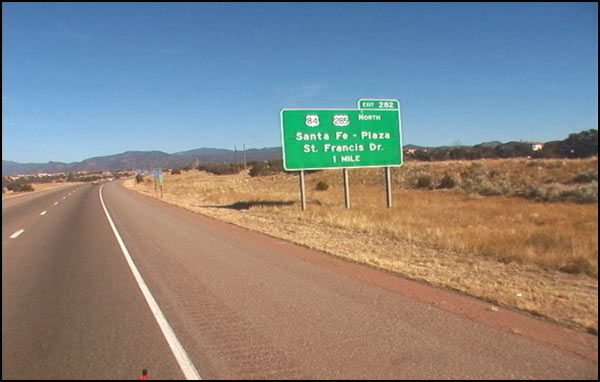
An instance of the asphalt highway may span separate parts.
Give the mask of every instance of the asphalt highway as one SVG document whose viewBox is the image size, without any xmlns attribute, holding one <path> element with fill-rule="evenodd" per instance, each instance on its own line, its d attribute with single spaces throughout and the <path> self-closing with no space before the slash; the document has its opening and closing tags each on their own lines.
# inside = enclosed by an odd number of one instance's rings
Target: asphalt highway
<svg viewBox="0 0 600 382">
<path fill-rule="evenodd" d="M 597 336 L 566 329 L 514 312 L 488 310 L 489 304 L 417 283 L 224 223 L 140 195 L 121 186 L 118 181 L 98 185 L 87 184 L 2 200 L 2 379 L 138 379 L 142 369 L 148 369 L 150 379 L 499 379 L 598 379 Z"/>
</svg>

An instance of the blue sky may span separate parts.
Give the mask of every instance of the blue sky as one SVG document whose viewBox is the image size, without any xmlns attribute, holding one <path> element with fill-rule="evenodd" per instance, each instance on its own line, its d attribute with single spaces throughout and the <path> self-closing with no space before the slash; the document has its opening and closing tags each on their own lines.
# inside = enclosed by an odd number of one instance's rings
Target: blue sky
<svg viewBox="0 0 600 382">
<path fill-rule="evenodd" d="M 355 108 L 358 98 L 396 98 L 402 103 L 403 143 L 431 146 L 517 140 L 538 141 L 562 140 L 574 132 L 598 128 L 598 3 L 430 3 L 242 3 L 32 4 L 2 3 L 2 158 L 20 162 L 75 161 L 132 150 L 158 150 L 170 153 L 204 147 L 237 149 L 280 146 L 279 109 L 284 108 Z"/>
</svg>

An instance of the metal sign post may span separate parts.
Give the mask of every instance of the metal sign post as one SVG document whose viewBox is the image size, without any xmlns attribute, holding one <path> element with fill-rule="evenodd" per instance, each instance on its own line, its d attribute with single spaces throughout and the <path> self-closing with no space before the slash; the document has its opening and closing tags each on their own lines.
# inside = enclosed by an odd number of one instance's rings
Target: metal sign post
<svg viewBox="0 0 600 382">
<path fill-rule="evenodd" d="M 301 170 L 300 173 L 300 183 L 301 203 L 301 207 L 303 211 L 306 210 L 306 198 L 305 189 L 304 174 L 304 170 Z"/>
<path fill-rule="evenodd" d="M 350 197 L 349 188 L 348 173 L 348 169 L 344 168 L 343 171 L 344 191 L 345 206 L 347 210 L 348 209 L 350 208 Z"/>
<path fill-rule="evenodd" d="M 161 199 L 163 196 L 163 176 L 161 172 L 158 179 L 159 182 L 161 195 Z"/>
<path fill-rule="evenodd" d="M 154 189 L 156 194 L 157 191 L 157 188 L 159 179 L 160 177 L 161 187 L 162 185 L 162 171 L 158 169 L 154 169 L 153 172 L 153 177 L 155 181 L 154 183 L 155 187 Z M 162 194 L 162 186 L 161 188 L 161 196 Z"/>
<path fill-rule="evenodd" d="M 391 179 L 391 171 L 390 167 L 385 167 L 385 178 L 386 194 L 387 208 L 391 208 L 392 204 L 392 200 Z"/>
</svg>

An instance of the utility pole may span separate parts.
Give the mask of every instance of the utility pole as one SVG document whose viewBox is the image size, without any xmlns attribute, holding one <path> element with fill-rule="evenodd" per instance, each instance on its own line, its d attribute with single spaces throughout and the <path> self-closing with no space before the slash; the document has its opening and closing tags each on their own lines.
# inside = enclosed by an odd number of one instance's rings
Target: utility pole
<svg viewBox="0 0 600 382">
<path fill-rule="evenodd" d="M 246 153 L 245 144 L 243 144 L 243 165 L 245 171 L 246 169 Z"/>
</svg>

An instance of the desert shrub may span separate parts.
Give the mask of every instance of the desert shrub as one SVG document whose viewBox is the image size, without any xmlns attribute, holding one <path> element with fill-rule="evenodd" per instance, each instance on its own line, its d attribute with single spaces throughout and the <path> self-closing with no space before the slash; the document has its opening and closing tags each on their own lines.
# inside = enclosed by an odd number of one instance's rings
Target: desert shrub
<svg viewBox="0 0 600 382">
<path fill-rule="evenodd" d="M 445 174 L 440 183 L 440 184 L 439 188 L 444 189 L 449 189 L 453 188 L 457 185 L 457 181 L 452 177 L 447 174 Z"/>
<path fill-rule="evenodd" d="M 283 163 L 282 159 L 273 159 L 268 161 L 269 166 L 274 170 L 279 171 L 277 172 L 282 172 L 284 171 L 283 167 Z"/>
<path fill-rule="evenodd" d="M 500 172 L 498 170 L 494 169 L 493 169 L 488 173 L 490 174 L 488 174 L 490 178 L 494 178 L 500 175 Z"/>
<path fill-rule="evenodd" d="M 417 183 L 416 187 L 419 188 L 430 188 L 431 186 L 432 181 L 430 176 L 426 175 L 422 175 L 417 178 Z"/>
<path fill-rule="evenodd" d="M 570 274 L 585 274 L 589 275 L 593 277 L 597 277 L 597 269 L 591 264 L 589 260 L 583 257 L 578 257 L 569 258 L 564 265 L 558 269 L 561 271 Z"/>
<path fill-rule="evenodd" d="M 267 163 L 263 162 L 256 162 L 251 168 L 249 172 L 250 177 L 260 176 L 271 175 L 270 168 Z"/>
<path fill-rule="evenodd" d="M 530 186 L 526 186 L 523 190 L 519 190 L 515 192 L 515 195 L 518 196 L 524 197 L 524 198 L 538 201 L 542 201 L 543 199 L 544 194 L 541 188 L 542 187 L 537 187 L 529 185 Z"/>
<path fill-rule="evenodd" d="M 565 162 L 561 160 L 557 161 L 555 161 L 547 163 L 546 166 L 546 167 L 550 169 L 561 168 L 565 166 Z"/>
<path fill-rule="evenodd" d="M 569 201 L 582 204 L 591 203 L 598 203 L 598 191 L 597 182 L 594 184 L 588 185 L 572 188 L 559 192 L 560 200 L 565 201 Z"/>
<path fill-rule="evenodd" d="M 583 185 L 564 185 L 556 183 L 545 185 L 533 186 L 529 185 L 522 190 L 515 192 L 515 195 L 540 202 L 571 202 L 583 204 L 588 203 L 598 203 L 598 185 L 596 181 Z"/>
<path fill-rule="evenodd" d="M 215 164 L 210 163 L 206 164 L 201 164 L 196 168 L 201 171 L 205 171 L 213 174 L 220 175 L 237 174 L 242 170 L 242 166 L 237 164 Z"/>
<path fill-rule="evenodd" d="M 143 182 L 144 178 L 142 175 L 138 174 L 137 176 L 136 174 L 135 180 L 136 178 L 136 183 L 138 183 L 138 184 Z"/>
<path fill-rule="evenodd" d="M 324 191 L 328 190 L 329 186 L 325 181 L 319 181 L 316 185 L 315 189 L 318 191 Z"/>
<path fill-rule="evenodd" d="M 172 175 L 181 174 L 181 171 L 178 169 L 173 169 L 171 172 Z"/>
<path fill-rule="evenodd" d="M 474 193 L 475 189 L 474 185 L 472 180 L 467 178 L 463 178 L 460 182 L 460 188 L 467 193 Z"/>
<path fill-rule="evenodd" d="M 494 185 L 490 184 L 483 186 L 478 192 L 480 195 L 485 196 L 496 196 L 501 195 L 503 194 L 502 190 L 498 187 Z"/>
<path fill-rule="evenodd" d="M 258 176 L 263 176 L 270 175 L 278 173 L 282 171 L 282 167 L 279 166 L 275 163 L 271 161 L 266 161 L 262 162 L 255 162 L 249 171 L 249 175 L 253 177 Z"/>
<path fill-rule="evenodd" d="M 574 184 L 583 184 L 598 180 L 598 173 L 597 171 L 595 172 L 591 171 L 589 172 L 581 173 L 577 175 L 572 179 L 567 183 Z"/>
<path fill-rule="evenodd" d="M 424 150 L 417 150 L 412 154 L 412 158 L 419 161 L 430 161 L 431 159 L 431 154 L 428 152 Z"/>
<path fill-rule="evenodd" d="M 34 190 L 31 184 L 27 183 L 16 182 L 12 182 L 7 185 L 7 189 L 12 191 L 15 192 L 34 191 Z"/>
</svg>

